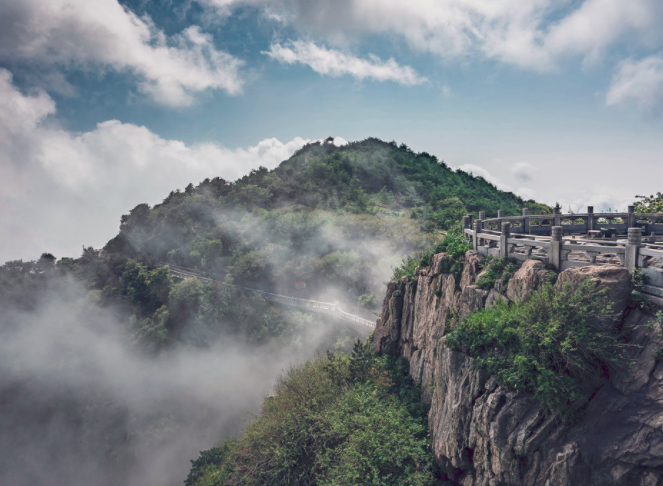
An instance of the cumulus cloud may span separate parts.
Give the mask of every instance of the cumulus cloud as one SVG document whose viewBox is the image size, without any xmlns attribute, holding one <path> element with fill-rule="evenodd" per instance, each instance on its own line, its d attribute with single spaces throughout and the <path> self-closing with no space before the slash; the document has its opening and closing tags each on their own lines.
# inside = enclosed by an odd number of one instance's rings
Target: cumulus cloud
<svg viewBox="0 0 663 486">
<path fill-rule="evenodd" d="M 663 57 L 658 55 L 648 57 L 638 61 L 630 59 L 622 62 L 617 69 L 606 97 L 606 105 L 619 105 L 636 104 L 640 109 L 649 110 L 663 105 Z"/>
<path fill-rule="evenodd" d="M 212 37 L 202 32 L 198 26 L 190 26 L 179 34 L 169 37 L 147 17 L 139 17 L 119 4 L 117 0 L 30 0 L 14 1 L 0 2 L 0 60 L 29 63 L 45 70 L 73 67 L 104 70 L 111 69 L 122 72 L 129 71 L 138 77 L 139 90 L 159 103 L 171 106 L 185 106 L 192 103 L 194 94 L 210 89 L 220 89 L 232 95 L 241 92 L 243 80 L 240 72 L 243 62 L 229 54 L 215 48 Z"/>
<path fill-rule="evenodd" d="M 189 146 L 180 141 L 161 138 L 144 127 L 112 120 L 101 123 L 93 130 L 77 135 L 44 120 L 57 111 L 50 96 L 42 92 L 23 94 L 13 85 L 9 71 L 0 69 L 0 207 L 0 226 L 13 237 L 3 240 L 0 246 L 0 260 L 34 257 L 49 250 L 59 256 L 78 256 L 81 244 L 99 247 L 114 235 L 121 215 L 137 204 L 145 202 L 152 204 L 160 202 L 171 190 L 217 176 L 232 180 L 259 166 L 275 167 L 308 141 L 298 137 L 285 143 L 273 138 L 266 139 L 249 148 L 230 149 L 214 143 L 202 143 Z"/>
<path fill-rule="evenodd" d="M 588 61 L 594 61 L 604 55 L 607 50 L 618 42 L 626 40 L 633 44 L 648 47 L 661 44 L 663 37 L 658 26 L 663 18 L 663 8 L 658 0 L 582 0 L 578 1 L 540 0 L 525 1 L 517 0 L 459 0 L 404 2 L 397 0 L 342 0 L 332 2 L 328 0 L 199 0 L 202 4 L 215 6 L 228 12 L 240 5 L 261 6 L 270 12 L 279 11 L 279 21 L 290 23 L 303 33 L 321 36 L 333 41 L 340 41 L 372 34 L 385 34 L 404 39 L 414 50 L 430 53 L 443 58 L 488 58 L 525 68 L 542 71 L 555 69 L 561 57 L 577 55 Z"/>
<path fill-rule="evenodd" d="M 340 51 L 319 46 L 312 42 L 297 40 L 285 44 L 275 43 L 270 46 L 270 50 L 262 53 L 282 63 L 289 64 L 294 64 L 298 63 L 307 65 L 320 74 L 338 77 L 344 75 L 350 75 L 359 80 L 367 78 L 379 81 L 391 81 L 408 86 L 424 83 L 427 79 L 419 76 L 412 67 L 399 65 L 393 58 L 383 61 L 375 55 L 369 54 L 368 59 L 363 59 Z"/>
</svg>

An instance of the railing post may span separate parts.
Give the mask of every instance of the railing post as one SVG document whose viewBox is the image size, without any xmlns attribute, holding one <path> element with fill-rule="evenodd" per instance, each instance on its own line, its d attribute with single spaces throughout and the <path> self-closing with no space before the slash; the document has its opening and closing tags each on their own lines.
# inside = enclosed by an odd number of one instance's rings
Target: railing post
<svg viewBox="0 0 663 486">
<path fill-rule="evenodd" d="M 642 243 L 642 230 L 639 228 L 628 228 L 628 239 L 625 248 L 625 267 L 632 273 L 637 267 L 639 246 L 640 247 Z"/>
<path fill-rule="evenodd" d="M 478 251 L 479 245 L 479 234 L 483 231 L 482 227 L 483 225 L 482 221 L 476 221 L 472 224 L 474 225 L 473 246 L 474 250 Z"/>
<path fill-rule="evenodd" d="M 479 214 L 479 220 L 483 221 L 484 220 L 486 219 L 486 215 L 485 211 L 480 211 Z"/>
<path fill-rule="evenodd" d="M 587 230 L 588 232 L 594 230 L 594 207 L 592 206 L 588 206 L 587 209 L 588 216 L 587 225 Z"/>
<path fill-rule="evenodd" d="M 634 206 L 630 204 L 627 208 L 628 215 L 627 220 L 628 228 L 630 228 L 635 227 L 636 219 L 634 211 Z M 629 234 L 630 236 L 630 231 Z"/>
<path fill-rule="evenodd" d="M 508 246 L 508 239 L 510 235 L 510 228 L 511 224 L 509 222 L 505 222 L 501 224 L 500 246 L 499 250 L 500 254 L 500 258 L 508 258 L 509 253 Z"/>
<path fill-rule="evenodd" d="M 497 230 L 501 232 L 502 224 L 501 218 L 505 217 L 504 216 L 504 211 L 500 209 L 497 212 L 498 223 L 497 224 Z"/>
<path fill-rule="evenodd" d="M 554 219 L 553 223 L 553 227 L 561 227 L 561 215 L 560 210 L 558 207 L 554 207 L 553 210 L 553 219 Z"/>
<path fill-rule="evenodd" d="M 561 259 L 563 243 L 563 228 L 560 226 L 553 226 L 552 231 L 550 245 L 550 249 L 549 262 L 557 271 L 561 271 L 562 261 Z"/>
<path fill-rule="evenodd" d="M 529 209 L 527 208 L 522 208 L 522 212 L 523 218 L 522 222 L 523 228 L 523 234 L 530 234 L 530 226 Z"/>
</svg>

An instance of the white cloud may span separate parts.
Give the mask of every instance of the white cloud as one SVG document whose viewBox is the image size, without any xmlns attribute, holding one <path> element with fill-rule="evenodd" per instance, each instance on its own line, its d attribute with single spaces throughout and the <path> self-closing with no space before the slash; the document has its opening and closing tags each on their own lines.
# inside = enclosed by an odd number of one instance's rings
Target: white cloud
<svg viewBox="0 0 663 486">
<path fill-rule="evenodd" d="M 113 120 L 100 123 L 94 130 L 79 134 L 73 134 L 43 120 L 56 111 L 53 101 L 43 92 L 29 96 L 21 93 L 12 85 L 9 71 L 0 69 L 0 210 L 0 226 L 5 234 L 13 234 L 11 239 L 4 238 L 0 244 L 0 261 L 19 258 L 36 258 L 44 251 L 50 251 L 59 256 L 78 256 L 81 244 L 100 247 L 116 233 L 120 216 L 139 203 L 159 203 L 171 190 L 217 176 L 232 180 L 259 166 L 274 167 L 304 145 L 308 141 L 297 137 L 286 144 L 274 138 L 266 139 L 247 149 L 230 149 L 211 142 L 189 146 L 180 141 L 163 139 L 146 128 Z"/>
<path fill-rule="evenodd" d="M 146 17 L 139 17 L 119 4 L 117 0 L 23 0 L 19 1 L 0 2 L 0 60 L 14 61 L 38 64 L 41 69 L 73 67 L 129 71 L 138 76 L 139 89 L 160 103 L 171 106 L 185 106 L 192 103 L 194 94 L 210 89 L 221 89 L 232 95 L 241 92 L 243 82 L 240 71 L 243 62 L 227 53 L 216 49 L 212 38 L 193 25 L 179 34 L 169 38 Z"/>
<path fill-rule="evenodd" d="M 562 57 L 577 55 L 590 62 L 598 59 L 618 42 L 626 40 L 633 45 L 650 47 L 662 44 L 663 35 L 659 27 L 663 19 L 663 4 L 658 0 L 422 0 L 414 2 L 394 0 L 200 0 L 200 3 L 222 9 L 226 13 L 239 6 L 262 6 L 267 12 L 278 12 L 278 21 L 290 23 L 303 33 L 323 37 L 333 42 L 341 42 L 364 35 L 384 34 L 404 39 L 414 50 L 430 53 L 445 59 L 462 58 L 487 58 L 529 69 L 544 71 L 555 69 Z"/>
<path fill-rule="evenodd" d="M 520 183 L 528 182 L 532 180 L 536 171 L 536 168 L 530 164 L 525 162 L 518 162 L 510 169 L 513 175 Z"/>
<path fill-rule="evenodd" d="M 663 59 L 660 55 L 645 58 L 638 61 L 632 60 L 625 60 L 618 67 L 606 97 L 606 105 L 621 105 L 635 103 L 640 109 L 649 110 L 657 107 L 663 104 Z"/>
<path fill-rule="evenodd" d="M 409 86 L 420 84 L 427 80 L 418 75 L 415 70 L 408 66 L 401 66 L 393 58 L 383 61 L 374 55 L 369 54 L 368 59 L 362 59 L 340 51 L 318 46 L 314 43 L 299 40 L 288 43 L 284 46 L 279 43 L 275 43 L 270 46 L 270 50 L 262 53 L 282 63 L 291 64 L 299 63 L 307 65 L 317 72 L 321 74 L 337 77 L 344 75 L 350 75 L 360 80 L 368 78 L 380 81 L 392 81 Z"/>
</svg>

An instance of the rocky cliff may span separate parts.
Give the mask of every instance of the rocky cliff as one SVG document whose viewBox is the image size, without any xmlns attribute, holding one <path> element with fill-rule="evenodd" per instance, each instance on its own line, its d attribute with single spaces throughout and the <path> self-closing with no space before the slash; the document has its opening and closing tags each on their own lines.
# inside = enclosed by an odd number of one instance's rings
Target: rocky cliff
<svg viewBox="0 0 663 486">
<path fill-rule="evenodd" d="M 491 290 L 482 290 L 474 285 L 481 272 L 479 255 L 471 250 L 466 255 L 462 274 L 458 277 L 441 272 L 449 255 L 435 254 L 428 269 L 417 269 L 413 279 L 390 283 L 373 339 L 372 351 L 397 353 L 409 361 L 411 377 L 421 386 L 423 400 L 430 404 L 429 425 L 433 452 L 439 465 L 451 480 L 464 486 L 539 485 L 543 486 L 594 485 L 663 486 L 663 363 L 656 362 L 656 350 L 661 346 L 657 325 L 651 316 L 626 306 L 632 289 L 627 269 L 614 266 L 592 266 L 569 269 L 558 275 L 556 286 L 568 282 L 575 284 L 585 277 L 593 279 L 599 287 L 606 288 L 630 335 L 634 364 L 607 377 L 588 379 L 588 401 L 577 405 L 582 409 L 579 421 L 571 425 L 550 414 L 531 396 L 506 390 L 484 371 L 473 366 L 472 358 L 445 345 L 445 332 L 464 316 L 490 306 L 499 298 L 513 300 L 523 299 L 551 278 L 541 261 L 528 260 L 505 282 L 499 279 Z"/>
</svg>

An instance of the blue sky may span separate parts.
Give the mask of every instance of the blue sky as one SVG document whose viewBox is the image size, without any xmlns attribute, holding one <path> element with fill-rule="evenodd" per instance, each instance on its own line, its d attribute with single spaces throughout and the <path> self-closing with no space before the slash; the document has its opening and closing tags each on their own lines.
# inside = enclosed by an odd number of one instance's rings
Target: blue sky
<svg viewBox="0 0 663 486">
<path fill-rule="evenodd" d="M 99 246 L 116 233 L 120 215 L 141 202 L 157 203 L 172 189 L 218 175 L 231 180 L 262 164 L 272 168 L 307 141 L 332 135 L 350 141 L 374 136 L 435 154 L 449 165 L 486 177 L 500 187 L 548 203 L 558 202 L 577 210 L 590 203 L 600 208 L 623 209 L 636 194 L 663 191 L 663 4 L 657 0 L 427 0 L 405 2 L 394 0 L 217 0 L 158 1 L 74 0 L 0 0 L 0 223 L 11 236 L 0 243 L 0 260 L 35 257 L 44 250 L 59 256 L 79 254 L 81 244 Z"/>
</svg>

